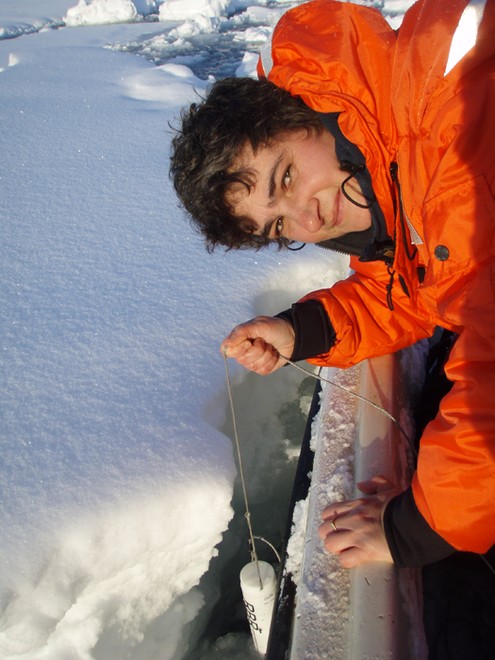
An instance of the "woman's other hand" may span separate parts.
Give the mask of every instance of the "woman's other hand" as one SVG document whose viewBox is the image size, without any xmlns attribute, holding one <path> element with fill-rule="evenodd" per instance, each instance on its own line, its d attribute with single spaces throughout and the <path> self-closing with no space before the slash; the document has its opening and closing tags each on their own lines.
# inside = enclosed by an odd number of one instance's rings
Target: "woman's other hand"
<svg viewBox="0 0 495 660">
<path fill-rule="evenodd" d="M 322 514 L 323 522 L 319 529 L 319 534 L 322 539 L 326 550 L 338 556 L 341 566 L 345 568 L 351 568 L 372 561 L 392 562 L 392 557 L 388 546 L 383 528 L 383 514 L 387 503 L 401 492 L 399 488 L 383 476 L 377 476 L 368 481 L 357 484 L 359 490 L 368 496 L 357 499 L 335 503 L 325 508 Z"/>
</svg>

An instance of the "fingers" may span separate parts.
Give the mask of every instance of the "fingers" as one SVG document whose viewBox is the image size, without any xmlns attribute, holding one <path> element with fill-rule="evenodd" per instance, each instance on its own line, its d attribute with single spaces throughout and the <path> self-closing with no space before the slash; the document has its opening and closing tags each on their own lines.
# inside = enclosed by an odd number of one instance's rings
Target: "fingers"
<svg viewBox="0 0 495 660">
<path fill-rule="evenodd" d="M 343 550 L 339 555 L 339 559 L 340 565 L 344 568 L 350 569 L 363 564 L 369 561 L 366 554 L 362 549 L 355 547 L 351 547 Z"/>
<path fill-rule="evenodd" d="M 389 498 L 380 493 L 372 496 L 333 504 L 326 507 L 322 513 L 322 522 L 318 531 L 326 550 L 332 554 L 338 556 L 341 566 L 348 568 L 370 561 L 392 561 L 392 559 L 381 523 L 383 509 Z M 380 478 L 378 485 L 384 485 Z"/>
<path fill-rule="evenodd" d="M 351 547 L 355 547 L 355 545 L 352 541 L 352 533 L 348 530 L 339 530 L 341 531 L 329 533 L 323 540 L 323 544 L 326 550 L 332 554 L 339 555 L 344 551 L 348 550 Z"/>
<path fill-rule="evenodd" d="M 392 562 L 390 551 L 381 526 L 370 521 L 365 525 L 361 525 L 358 529 L 341 529 L 341 522 L 336 518 L 337 531 L 330 531 L 322 539 L 325 550 L 338 557 L 340 565 L 345 568 L 349 568 L 373 561 Z"/>
<path fill-rule="evenodd" d="M 358 515 L 361 510 L 361 507 L 366 506 L 370 500 L 366 497 L 333 503 L 329 505 L 322 511 L 321 516 L 322 520 L 324 521 L 322 525 L 323 529 L 332 528 L 332 520 L 336 525 L 336 520 L 339 519 L 339 528 L 345 528 L 346 515 L 349 514 Z"/>
<path fill-rule="evenodd" d="M 360 529 L 361 525 L 360 517 L 362 516 L 362 511 L 364 507 L 359 505 L 359 501 L 353 501 L 345 504 L 351 507 L 348 513 L 341 511 L 338 513 L 334 512 L 330 517 L 326 517 L 318 530 L 319 534 L 322 539 L 330 538 L 334 539 L 338 531 L 339 533 L 339 543 L 343 542 L 344 532 L 348 531 L 355 532 Z M 340 545 L 330 544 L 332 548 L 339 548 Z"/>
<path fill-rule="evenodd" d="M 249 346 L 246 346 L 242 353 L 235 356 L 238 362 L 245 367 L 261 375 L 267 375 L 276 369 L 281 361 L 278 353 L 274 347 L 268 344 L 262 339 L 256 339 L 251 342 Z"/>
<path fill-rule="evenodd" d="M 356 508 L 361 502 L 365 501 L 365 497 L 360 499 L 350 500 L 341 502 L 337 502 L 332 504 L 328 506 L 322 511 L 321 516 L 323 520 L 330 520 L 337 516 L 341 516 L 348 511 Z"/>
<path fill-rule="evenodd" d="M 362 492 L 370 495 L 386 491 L 390 489 L 396 488 L 396 484 L 391 481 L 382 475 L 378 475 L 366 481 L 357 483 L 357 488 Z"/>
<path fill-rule="evenodd" d="M 237 326 L 232 331 L 223 341 L 221 345 L 221 351 L 229 357 L 236 358 L 243 355 L 251 347 L 256 336 L 254 333 L 255 327 L 248 322 Z"/>
<path fill-rule="evenodd" d="M 255 339 L 246 339 L 238 343 L 228 350 L 227 356 L 235 359 L 244 367 L 261 375 L 266 375 L 278 368 L 279 363 L 284 363 L 280 359 L 278 352 L 272 345 L 268 344 L 261 338 Z"/>
<path fill-rule="evenodd" d="M 222 341 L 221 350 L 227 357 L 236 359 L 240 364 L 251 370 L 263 375 L 268 374 L 282 366 L 286 362 L 281 357 L 279 353 L 291 355 L 293 351 L 294 337 L 294 331 L 291 325 L 285 320 L 274 317 L 258 317 L 250 321 L 236 326 L 228 336 Z"/>
</svg>

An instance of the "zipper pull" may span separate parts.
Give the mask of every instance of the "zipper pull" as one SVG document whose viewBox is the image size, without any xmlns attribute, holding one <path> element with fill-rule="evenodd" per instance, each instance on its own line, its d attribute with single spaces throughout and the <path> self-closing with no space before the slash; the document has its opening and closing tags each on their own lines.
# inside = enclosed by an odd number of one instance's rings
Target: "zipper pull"
<svg viewBox="0 0 495 660">
<path fill-rule="evenodd" d="M 386 298 L 387 302 L 387 305 L 391 311 L 394 311 L 394 307 L 393 303 L 392 292 L 394 282 L 395 270 L 391 266 L 387 266 L 387 271 L 390 277 L 388 285 L 386 287 L 387 294 Z"/>
</svg>

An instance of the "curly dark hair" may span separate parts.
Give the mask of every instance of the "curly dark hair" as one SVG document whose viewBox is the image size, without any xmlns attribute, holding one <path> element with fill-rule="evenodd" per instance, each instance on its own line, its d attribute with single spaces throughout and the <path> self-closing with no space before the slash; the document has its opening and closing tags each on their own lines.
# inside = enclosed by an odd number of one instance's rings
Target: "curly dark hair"
<svg viewBox="0 0 495 660">
<path fill-rule="evenodd" d="M 214 83 L 201 103 L 194 103 L 181 113 L 181 125 L 172 140 L 170 175 L 179 199 L 193 222 L 206 239 L 206 246 L 210 252 L 219 244 L 229 248 L 259 248 L 269 243 L 270 239 L 254 234 L 256 227 L 251 218 L 234 215 L 233 210 L 226 197 L 233 185 L 240 184 L 249 189 L 252 184 L 249 172 L 240 170 L 234 171 L 234 163 L 245 146 L 250 145 L 255 153 L 283 133 L 314 129 L 319 133 L 323 128 L 317 113 L 304 104 L 301 100 L 266 80 L 256 80 L 249 78 L 227 78 Z M 276 239 L 281 247 L 288 243 L 285 239 Z"/>
</svg>

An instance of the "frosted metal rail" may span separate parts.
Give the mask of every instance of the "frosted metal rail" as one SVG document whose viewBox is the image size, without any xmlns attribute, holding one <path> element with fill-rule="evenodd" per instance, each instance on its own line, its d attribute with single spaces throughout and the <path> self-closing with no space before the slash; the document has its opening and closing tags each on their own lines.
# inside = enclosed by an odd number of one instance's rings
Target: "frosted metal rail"
<svg viewBox="0 0 495 660">
<path fill-rule="evenodd" d="M 421 619 L 421 597 L 419 576 L 415 570 L 396 569 L 389 564 L 371 564 L 348 571 L 340 568 L 337 560 L 324 551 L 317 533 L 321 510 L 332 500 L 359 496 L 355 483 L 380 474 L 404 485 L 408 477 L 406 444 L 395 424 L 373 407 L 345 393 L 327 383 L 323 388 L 320 412 L 313 423 L 313 441 L 316 445 L 311 485 L 307 501 L 308 515 L 301 572 L 299 576 L 289 655 L 290 660 L 383 660 L 421 660 L 427 656 Z M 323 375 L 343 386 L 353 388 L 360 394 L 383 407 L 396 417 L 401 417 L 401 388 L 397 362 L 393 355 L 368 361 L 346 371 L 324 370 Z"/>
</svg>

